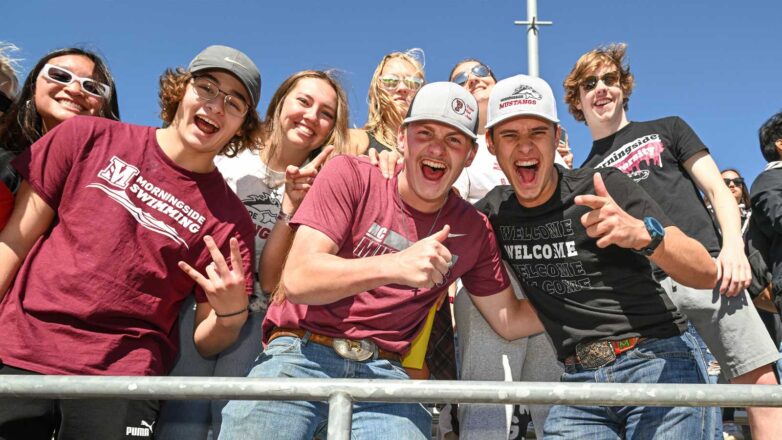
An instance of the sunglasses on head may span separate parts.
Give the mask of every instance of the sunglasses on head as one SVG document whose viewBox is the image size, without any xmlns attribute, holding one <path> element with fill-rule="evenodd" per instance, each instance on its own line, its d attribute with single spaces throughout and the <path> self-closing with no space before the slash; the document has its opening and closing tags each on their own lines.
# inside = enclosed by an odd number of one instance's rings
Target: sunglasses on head
<svg viewBox="0 0 782 440">
<path fill-rule="evenodd" d="M 731 183 L 735 185 L 736 186 L 743 186 L 744 182 L 744 179 L 740 177 L 736 177 L 738 178 L 723 178 L 724 183 L 725 182 L 726 186 L 730 186 Z"/>
<path fill-rule="evenodd" d="M 80 77 L 66 69 L 55 65 L 45 64 L 39 75 L 51 81 L 67 86 L 75 81 L 79 82 L 82 90 L 88 94 L 100 98 L 109 98 L 111 90 L 109 86 L 93 79 L 88 77 Z"/>
<path fill-rule="evenodd" d="M 468 81 L 470 73 L 477 77 L 485 78 L 486 77 L 491 76 L 492 72 L 490 68 L 482 64 L 477 64 L 468 70 L 460 72 L 453 77 L 452 82 L 462 86 Z"/>
<path fill-rule="evenodd" d="M 401 77 L 397 75 L 393 74 L 388 74 L 380 77 L 379 79 L 380 83 L 384 88 L 392 90 L 397 88 L 401 81 L 404 83 L 406 87 L 412 90 L 417 90 L 423 85 L 424 81 L 422 78 L 415 76 L 411 76 Z"/>
<path fill-rule="evenodd" d="M 581 85 L 587 92 L 592 90 L 596 88 L 600 80 L 606 85 L 604 86 L 610 87 L 619 82 L 620 76 L 618 72 L 609 72 L 599 77 L 594 75 L 586 77 L 581 83 Z"/>
</svg>

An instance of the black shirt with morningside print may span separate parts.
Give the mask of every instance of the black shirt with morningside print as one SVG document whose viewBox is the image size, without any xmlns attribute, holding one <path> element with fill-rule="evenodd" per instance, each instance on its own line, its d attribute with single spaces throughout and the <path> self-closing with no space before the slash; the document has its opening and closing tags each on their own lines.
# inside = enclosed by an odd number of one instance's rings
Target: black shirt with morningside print
<svg viewBox="0 0 782 440">
<path fill-rule="evenodd" d="M 645 122 L 632 122 L 610 136 L 594 141 L 590 152 L 582 166 L 595 168 L 616 167 L 633 179 L 654 199 L 673 222 L 678 227 L 687 235 L 700 242 L 712 256 L 718 256 L 720 249 L 719 232 L 708 211 L 698 188 L 683 166 L 686 161 L 700 151 L 709 152 L 707 148 L 688 124 L 679 117 L 668 117 Z"/>
<path fill-rule="evenodd" d="M 595 239 L 589 237 L 579 218 L 591 209 L 574 204 L 575 195 L 594 194 L 593 169 L 567 170 L 557 165 L 559 176 L 558 186 L 551 199 L 542 205 L 532 208 L 521 207 L 511 186 L 498 186 L 476 205 L 477 209 L 487 215 L 494 229 L 504 258 L 509 262 L 555 345 L 560 361 L 574 353 L 576 344 L 582 341 L 615 340 L 636 336 L 664 338 L 680 334 L 684 328 L 684 320 L 662 288 L 653 278 L 649 260 L 636 252 L 613 245 L 603 248 L 597 247 Z M 666 227 L 672 224 L 656 203 L 637 185 L 617 170 L 608 169 L 601 172 L 608 191 L 619 206 L 636 218 L 655 217 Z"/>
</svg>

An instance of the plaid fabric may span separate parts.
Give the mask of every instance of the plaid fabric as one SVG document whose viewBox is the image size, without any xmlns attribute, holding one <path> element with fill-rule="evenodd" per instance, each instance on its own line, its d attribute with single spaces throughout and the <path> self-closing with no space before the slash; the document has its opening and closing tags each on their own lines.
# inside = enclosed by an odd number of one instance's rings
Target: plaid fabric
<svg viewBox="0 0 782 440">
<path fill-rule="evenodd" d="M 457 376 L 454 337 L 451 314 L 451 307 L 446 299 L 435 314 L 432 330 L 425 359 L 430 372 L 436 379 L 443 380 L 456 380 Z"/>
</svg>

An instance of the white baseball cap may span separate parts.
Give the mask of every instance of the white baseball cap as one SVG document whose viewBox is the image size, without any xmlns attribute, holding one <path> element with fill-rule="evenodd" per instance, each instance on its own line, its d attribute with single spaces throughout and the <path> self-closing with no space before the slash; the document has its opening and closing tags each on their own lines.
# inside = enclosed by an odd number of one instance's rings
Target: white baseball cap
<svg viewBox="0 0 782 440">
<path fill-rule="evenodd" d="M 488 110 L 486 127 L 487 129 L 507 119 L 519 116 L 536 116 L 555 123 L 560 123 L 557 117 L 556 102 L 551 87 L 547 82 L 540 78 L 520 74 L 497 82 L 491 92 L 488 104 Z"/>
<path fill-rule="evenodd" d="M 411 104 L 403 123 L 407 124 L 411 122 L 429 120 L 445 123 L 463 132 L 473 140 L 477 140 L 478 106 L 474 97 L 462 87 L 452 82 L 434 82 L 425 85 L 416 94 Z"/>
</svg>

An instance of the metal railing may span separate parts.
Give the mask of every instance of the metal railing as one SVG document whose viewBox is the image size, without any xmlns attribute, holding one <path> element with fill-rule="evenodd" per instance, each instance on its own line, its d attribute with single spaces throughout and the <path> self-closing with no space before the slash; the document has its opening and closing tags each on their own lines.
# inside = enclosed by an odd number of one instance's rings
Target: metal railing
<svg viewBox="0 0 782 440">
<path fill-rule="evenodd" d="M 334 380 L 312 379 L 276 379 L 197 377 L 150 377 L 32 376 L 2 376 L 0 383 L 0 397 L 67 398 L 109 398 L 174 400 L 193 399 L 268 400 L 294 400 L 329 401 L 328 439 L 332 440 L 349 439 L 352 414 L 352 401 L 393 402 L 525 404 L 570 404 L 616 406 L 634 405 L 651 406 L 755 406 L 782 407 L 782 386 L 750 385 L 660 384 L 613 384 L 541 382 L 435 381 L 344 379 Z"/>
</svg>

